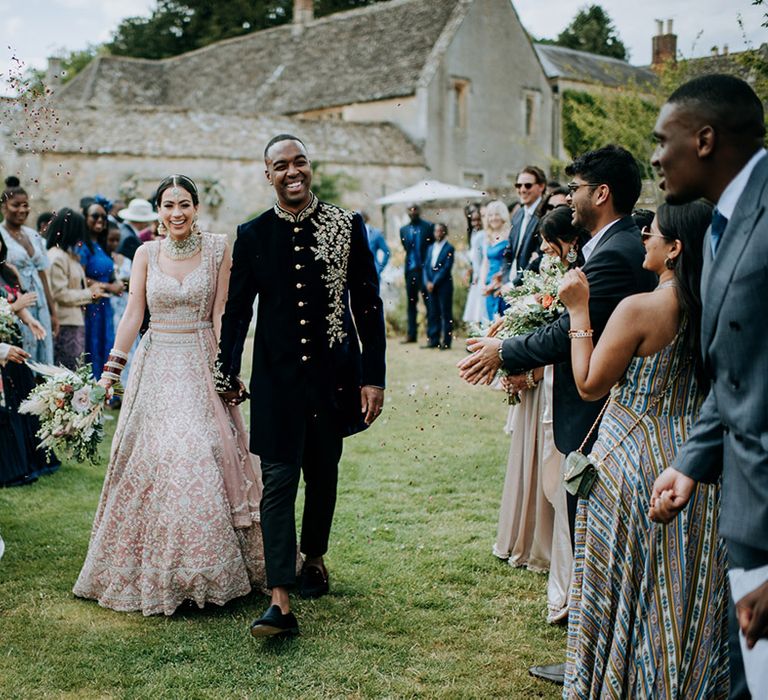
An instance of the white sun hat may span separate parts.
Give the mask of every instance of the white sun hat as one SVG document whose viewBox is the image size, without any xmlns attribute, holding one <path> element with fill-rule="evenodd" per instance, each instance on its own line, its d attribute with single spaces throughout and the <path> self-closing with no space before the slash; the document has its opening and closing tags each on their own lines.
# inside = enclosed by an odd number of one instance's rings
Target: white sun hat
<svg viewBox="0 0 768 700">
<path fill-rule="evenodd" d="M 128 207 L 123 209 L 119 210 L 118 214 L 122 220 L 142 223 L 154 221 L 159 218 L 158 213 L 153 210 L 151 203 L 146 199 L 131 199 Z"/>
</svg>

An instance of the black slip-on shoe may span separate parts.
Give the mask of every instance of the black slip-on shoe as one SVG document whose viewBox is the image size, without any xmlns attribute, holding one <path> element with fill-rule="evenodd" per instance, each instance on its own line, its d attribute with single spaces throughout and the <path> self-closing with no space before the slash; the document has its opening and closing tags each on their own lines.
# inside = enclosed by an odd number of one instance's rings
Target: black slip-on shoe
<svg viewBox="0 0 768 700">
<path fill-rule="evenodd" d="M 284 614 L 278 605 L 271 605 L 263 616 L 252 623 L 250 629 L 252 636 L 257 637 L 266 637 L 279 635 L 294 636 L 299 634 L 299 629 L 297 620 L 294 614 L 290 612 Z"/>
<path fill-rule="evenodd" d="M 533 666 L 529 668 L 529 674 L 534 677 L 551 682 L 558 685 L 564 685 L 565 663 L 557 664 Z"/>
<path fill-rule="evenodd" d="M 318 598 L 329 593 L 329 579 L 327 571 L 324 567 L 313 564 L 309 565 L 305 563 L 302 567 L 300 575 L 299 586 L 299 595 L 303 598 Z"/>
</svg>

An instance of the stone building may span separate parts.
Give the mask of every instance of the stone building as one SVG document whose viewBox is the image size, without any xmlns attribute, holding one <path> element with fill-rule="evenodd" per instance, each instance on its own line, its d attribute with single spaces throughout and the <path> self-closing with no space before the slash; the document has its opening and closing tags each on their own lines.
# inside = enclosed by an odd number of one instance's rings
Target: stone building
<svg viewBox="0 0 768 700">
<path fill-rule="evenodd" d="M 314 19 L 311 0 L 294 0 L 294 23 L 230 39 L 166 60 L 146 60 L 100 55 L 69 83 L 55 88 L 46 113 L 55 114 L 55 126 L 36 132 L 32 147 L 12 135 L 24 113 L 2 120 L 2 169 L 17 171 L 45 206 L 56 207 L 96 190 L 112 194 L 134 182 L 141 193 L 166 172 L 182 170 L 204 181 L 221 202 L 210 214 L 215 225 L 227 227 L 268 203 L 270 195 L 263 181 L 261 149 L 270 134 L 289 129 L 304 137 L 327 174 L 346 174 L 345 205 L 362 206 L 385 193 L 410 185 L 423 176 L 484 189 L 508 192 L 518 170 L 529 161 L 546 167 L 553 155 L 552 124 L 552 93 L 546 74 L 510 0 L 394 0 Z"/>
</svg>

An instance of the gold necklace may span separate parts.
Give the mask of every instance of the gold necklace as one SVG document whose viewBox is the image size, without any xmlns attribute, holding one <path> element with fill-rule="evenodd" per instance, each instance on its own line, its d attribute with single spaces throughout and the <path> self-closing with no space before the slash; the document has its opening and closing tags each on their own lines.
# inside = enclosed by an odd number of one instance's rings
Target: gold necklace
<svg viewBox="0 0 768 700">
<path fill-rule="evenodd" d="M 174 239 L 168 234 L 163 240 L 163 251 L 168 258 L 175 260 L 185 260 L 193 257 L 202 249 L 202 235 L 191 233 L 183 239 L 179 240 Z"/>
</svg>

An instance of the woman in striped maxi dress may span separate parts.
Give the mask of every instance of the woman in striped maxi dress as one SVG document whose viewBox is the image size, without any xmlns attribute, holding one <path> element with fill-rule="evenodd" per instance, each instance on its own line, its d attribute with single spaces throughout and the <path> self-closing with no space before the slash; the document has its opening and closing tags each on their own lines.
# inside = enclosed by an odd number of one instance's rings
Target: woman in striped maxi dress
<svg viewBox="0 0 768 700">
<path fill-rule="evenodd" d="M 680 206 L 662 205 L 651 227 L 642 232 L 647 254 L 643 266 L 660 274 L 656 291 L 631 297 L 619 304 L 595 348 L 589 333 L 588 282 L 581 271 L 569 272 L 561 288 L 561 298 L 570 312 L 572 361 L 576 383 L 583 398 L 590 401 L 604 395 L 615 382 L 590 459 L 599 474 L 587 498 L 579 499 L 575 536 L 575 549 L 564 698 L 610 698 L 699 700 L 728 697 L 727 607 L 724 552 L 717 534 L 719 485 L 699 485 L 682 518 L 667 526 L 652 524 L 647 513 L 655 477 L 674 459 L 698 413 L 706 388 L 703 384 L 699 350 L 701 249 L 704 234 L 711 217 L 711 208 L 702 201 Z"/>
</svg>

